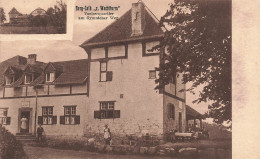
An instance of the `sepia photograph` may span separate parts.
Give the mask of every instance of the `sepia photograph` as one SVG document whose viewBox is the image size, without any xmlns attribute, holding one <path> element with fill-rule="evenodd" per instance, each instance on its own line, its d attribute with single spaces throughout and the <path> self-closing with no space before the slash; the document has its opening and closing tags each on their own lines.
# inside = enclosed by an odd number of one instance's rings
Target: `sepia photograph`
<svg viewBox="0 0 260 159">
<path fill-rule="evenodd" d="M 96 158 L 124 158 L 189 159 L 232 159 L 232 153 L 232 63 L 232 5 L 231 0 L 163 0 L 159 2 L 155 0 L 128 0 L 120 1 L 106 0 L 75 0 L 74 6 L 68 6 L 65 0 L 48 0 L 44 1 L 28 0 L 23 1 L 13 0 L 0 6 L 0 34 L 24 34 L 28 37 L 32 34 L 66 34 L 67 14 L 73 15 L 73 35 L 72 40 L 63 40 L 49 39 L 0 41 L 0 158 L 7 159 L 11 158 L 34 159 L 43 158 L 47 159 Z M 73 7 L 72 13 L 67 11 L 67 7 Z"/>
<path fill-rule="evenodd" d="M 34 0 L 26 0 L 24 1 L 16 0 L 1 2 L 0 13 L 0 34 L 66 34 L 67 14 L 67 6 L 66 1 L 62 0 L 56 1 L 50 0 L 46 0 L 40 3 Z"/>
</svg>

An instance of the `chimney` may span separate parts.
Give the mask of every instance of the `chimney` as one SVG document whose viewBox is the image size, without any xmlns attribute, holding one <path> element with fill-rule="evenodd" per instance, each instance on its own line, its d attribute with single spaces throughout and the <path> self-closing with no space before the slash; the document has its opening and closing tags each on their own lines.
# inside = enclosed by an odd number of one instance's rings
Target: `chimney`
<svg viewBox="0 0 260 159">
<path fill-rule="evenodd" d="M 28 55 L 27 64 L 31 64 L 32 65 L 36 63 L 36 59 L 37 55 L 35 54 L 30 54 Z"/>
<path fill-rule="evenodd" d="M 132 15 L 132 32 L 131 36 L 138 36 L 142 35 L 145 27 L 145 10 L 143 2 L 136 2 L 138 3 L 133 3 L 132 6 L 132 11 L 131 9 L 132 13 L 131 13 Z"/>
</svg>

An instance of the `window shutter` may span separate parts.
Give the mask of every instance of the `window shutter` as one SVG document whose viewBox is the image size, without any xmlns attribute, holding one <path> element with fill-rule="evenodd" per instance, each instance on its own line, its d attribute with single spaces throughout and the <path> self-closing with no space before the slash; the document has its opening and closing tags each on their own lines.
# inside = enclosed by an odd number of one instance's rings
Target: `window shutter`
<svg viewBox="0 0 260 159">
<path fill-rule="evenodd" d="M 10 125 L 11 121 L 11 117 L 7 117 L 6 120 L 6 125 Z"/>
<path fill-rule="evenodd" d="M 57 124 L 57 116 L 52 116 L 52 124 Z"/>
<path fill-rule="evenodd" d="M 60 116 L 60 124 L 65 124 L 65 116 Z"/>
<path fill-rule="evenodd" d="M 38 124 L 41 124 L 42 126 L 43 122 L 43 117 L 42 116 L 38 116 Z"/>
<path fill-rule="evenodd" d="M 106 78 L 107 80 L 105 81 L 112 81 L 113 72 L 111 71 L 107 71 Z"/>
<path fill-rule="evenodd" d="M 75 116 L 75 124 L 80 124 L 80 116 Z"/>
<path fill-rule="evenodd" d="M 114 110 L 113 116 L 115 117 L 113 118 L 120 118 L 120 110 Z"/>
<path fill-rule="evenodd" d="M 94 111 L 94 118 L 96 119 L 100 119 L 100 111 Z"/>
<path fill-rule="evenodd" d="M 175 119 L 175 108 L 176 107 L 172 106 L 172 119 Z"/>
</svg>

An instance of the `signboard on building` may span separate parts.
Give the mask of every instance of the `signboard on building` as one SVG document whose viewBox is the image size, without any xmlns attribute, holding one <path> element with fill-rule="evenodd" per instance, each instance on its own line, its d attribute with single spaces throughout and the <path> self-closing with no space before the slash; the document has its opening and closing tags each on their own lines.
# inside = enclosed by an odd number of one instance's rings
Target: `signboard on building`
<svg viewBox="0 0 260 159">
<path fill-rule="evenodd" d="M 30 107 L 30 101 L 22 101 L 22 107 Z"/>
</svg>

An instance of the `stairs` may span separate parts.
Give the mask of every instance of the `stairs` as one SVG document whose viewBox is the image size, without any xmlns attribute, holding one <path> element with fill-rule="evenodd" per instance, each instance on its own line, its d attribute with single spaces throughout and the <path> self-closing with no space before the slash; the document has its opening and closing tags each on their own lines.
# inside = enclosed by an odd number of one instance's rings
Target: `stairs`
<svg viewBox="0 0 260 159">
<path fill-rule="evenodd" d="M 22 144 L 27 145 L 35 144 L 36 142 L 36 136 L 35 136 L 30 133 L 17 133 L 16 136 L 16 140 L 20 141 Z"/>
</svg>

